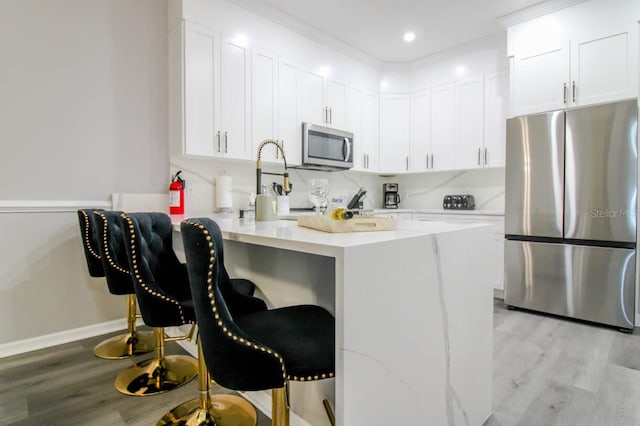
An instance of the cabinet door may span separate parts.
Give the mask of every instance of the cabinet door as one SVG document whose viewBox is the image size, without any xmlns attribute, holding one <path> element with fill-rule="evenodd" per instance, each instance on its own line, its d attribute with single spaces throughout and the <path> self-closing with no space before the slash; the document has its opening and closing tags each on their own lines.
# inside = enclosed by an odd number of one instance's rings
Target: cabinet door
<svg viewBox="0 0 640 426">
<path fill-rule="evenodd" d="M 484 87 L 483 77 L 476 77 L 456 83 L 455 141 L 454 162 L 456 169 L 465 169 L 483 167 L 484 163 Z"/>
<path fill-rule="evenodd" d="M 410 123 L 411 127 L 410 138 L 410 154 L 409 167 L 410 171 L 422 171 L 430 169 L 430 130 L 431 108 L 431 95 L 430 91 L 422 91 L 411 96 L 411 114 Z"/>
<path fill-rule="evenodd" d="M 378 160 L 379 144 L 379 96 L 375 93 L 367 92 L 364 97 L 363 124 L 363 134 L 362 149 L 365 156 L 365 170 L 370 171 L 377 172 L 379 168 Z"/>
<path fill-rule="evenodd" d="M 351 88 L 349 95 L 349 116 L 348 129 L 354 134 L 353 145 L 353 155 L 354 165 L 353 170 L 365 170 L 366 162 L 366 157 L 364 151 L 363 141 L 364 95 L 362 90 L 355 88 Z"/>
<path fill-rule="evenodd" d="M 572 64 L 571 93 L 571 105 L 585 105 L 637 97 L 638 71 L 637 63 L 638 59 L 638 24 L 631 24 L 621 30 L 589 35 L 573 40 L 571 47 Z"/>
<path fill-rule="evenodd" d="M 324 99 L 324 78 L 320 75 L 311 71 L 305 70 L 302 74 L 302 94 L 301 99 L 302 105 L 302 122 L 307 122 L 320 125 L 325 125 L 326 113 Z"/>
<path fill-rule="evenodd" d="M 251 116 L 249 90 L 250 84 L 247 48 L 227 37 L 221 44 L 221 88 L 220 92 L 221 100 L 221 129 L 221 151 L 226 157 L 241 159 L 251 159 L 250 148 L 251 144 L 249 139 Z"/>
<path fill-rule="evenodd" d="M 380 143 L 379 150 L 380 154 L 379 163 L 379 172 L 404 172 L 408 170 L 408 164 L 410 137 L 410 95 L 382 95 L 380 101 Z"/>
<path fill-rule="evenodd" d="M 513 92 L 512 97 L 513 104 L 512 109 L 514 115 L 521 115 L 564 108 L 568 106 L 569 90 L 568 80 L 569 76 L 569 42 L 563 43 L 541 52 L 518 54 L 512 58 L 511 88 Z"/>
<path fill-rule="evenodd" d="M 328 80 L 326 83 L 326 106 L 325 104 L 327 118 L 326 122 L 328 126 L 339 129 L 351 131 L 352 130 L 347 128 L 347 85 L 333 80 Z"/>
<path fill-rule="evenodd" d="M 301 164 L 301 123 L 299 111 L 300 109 L 300 68 L 294 63 L 281 59 L 279 63 L 278 74 L 278 138 L 284 147 L 287 163 L 293 165 L 297 165 Z"/>
<path fill-rule="evenodd" d="M 507 70 L 489 74 L 485 76 L 485 92 L 484 143 L 483 162 L 485 167 L 503 167 L 505 163 L 506 131 L 506 123 L 508 103 L 508 93 L 509 75 Z"/>
<path fill-rule="evenodd" d="M 266 139 L 276 139 L 277 135 L 277 73 L 278 63 L 274 54 L 253 48 L 251 74 L 251 122 L 252 158 L 257 160 L 257 150 L 260 143 Z M 262 150 L 261 160 L 268 161 L 274 161 L 280 157 L 279 152 L 275 146 L 269 145 Z"/>
<path fill-rule="evenodd" d="M 433 155 L 431 162 L 432 169 L 437 170 L 449 170 L 454 168 L 454 156 L 455 98 L 454 94 L 455 90 L 454 83 L 434 88 L 431 92 L 432 99 L 431 118 L 431 151 L 430 158 Z"/>
<path fill-rule="evenodd" d="M 184 140 L 182 153 L 187 155 L 206 156 L 211 157 L 219 154 L 222 148 L 221 143 L 217 136 L 220 121 L 219 100 L 219 88 L 218 81 L 220 61 L 220 43 L 218 34 L 207 29 L 185 21 L 184 52 Z M 173 62 L 179 58 L 172 58 Z"/>
</svg>

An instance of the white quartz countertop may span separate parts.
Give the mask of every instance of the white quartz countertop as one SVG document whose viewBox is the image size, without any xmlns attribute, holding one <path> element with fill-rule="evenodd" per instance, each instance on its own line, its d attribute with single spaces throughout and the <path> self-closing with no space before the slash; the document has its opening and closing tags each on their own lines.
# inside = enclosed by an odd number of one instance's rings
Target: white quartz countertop
<svg viewBox="0 0 640 426">
<path fill-rule="evenodd" d="M 477 224 L 409 221 L 397 223 L 394 231 L 355 232 L 343 233 L 329 233 L 299 226 L 295 220 L 281 220 L 265 222 L 257 222 L 252 219 L 239 219 L 230 215 L 218 214 L 205 215 L 218 223 L 225 239 L 310 253 L 329 255 L 334 254 L 336 249 L 341 250 L 348 247 L 367 245 L 372 245 L 383 242 L 406 239 L 473 228 L 487 225 Z M 175 230 L 179 232 L 179 224 L 187 217 L 180 215 L 171 215 Z"/>
</svg>

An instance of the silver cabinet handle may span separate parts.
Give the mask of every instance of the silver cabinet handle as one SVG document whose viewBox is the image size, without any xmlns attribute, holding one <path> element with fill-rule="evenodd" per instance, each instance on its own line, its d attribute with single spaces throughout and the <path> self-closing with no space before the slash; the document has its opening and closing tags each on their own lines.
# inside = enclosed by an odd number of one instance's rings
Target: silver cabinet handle
<svg viewBox="0 0 640 426">
<path fill-rule="evenodd" d="M 566 82 L 564 83 L 563 84 L 563 103 L 566 104 L 567 102 L 567 86 Z"/>
<path fill-rule="evenodd" d="M 575 103 L 576 101 L 576 85 L 575 81 L 572 81 L 572 102 Z"/>
<path fill-rule="evenodd" d="M 225 130 L 224 135 L 225 149 L 225 153 L 228 153 L 228 132 L 226 131 Z"/>
<path fill-rule="evenodd" d="M 435 168 L 434 167 L 434 157 L 432 153 L 431 155 L 431 169 Z"/>
<path fill-rule="evenodd" d="M 367 154 L 365 153 L 363 153 L 363 168 L 366 169 L 367 169 Z"/>
<path fill-rule="evenodd" d="M 488 161 L 488 150 L 485 146 L 484 151 L 484 164 L 487 165 Z"/>
<path fill-rule="evenodd" d="M 332 107 L 329 107 L 329 123 L 332 124 Z"/>
<path fill-rule="evenodd" d="M 429 154 L 426 154 L 426 167 L 424 168 L 429 169 Z"/>
<path fill-rule="evenodd" d="M 217 131 L 217 152 L 220 152 L 221 150 L 221 132 L 219 131 Z"/>
<path fill-rule="evenodd" d="M 477 165 L 481 165 L 481 150 L 482 149 L 478 148 L 477 155 Z"/>
<path fill-rule="evenodd" d="M 409 158 L 410 157 L 406 156 L 406 169 L 408 172 L 409 168 Z"/>
</svg>

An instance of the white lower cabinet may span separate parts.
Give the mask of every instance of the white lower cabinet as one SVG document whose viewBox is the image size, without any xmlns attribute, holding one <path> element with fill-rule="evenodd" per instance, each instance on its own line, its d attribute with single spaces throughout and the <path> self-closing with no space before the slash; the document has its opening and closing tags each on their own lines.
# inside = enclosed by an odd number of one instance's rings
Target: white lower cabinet
<svg viewBox="0 0 640 426">
<path fill-rule="evenodd" d="M 414 220 L 421 221 L 438 221 L 464 223 L 482 223 L 489 224 L 493 227 L 492 239 L 487 242 L 487 250 L 491 251 L 492 264 L 490 265 L 491 275 L 491 283 L 494 289 L 504 291 L 504 216 L 460 214 L 422 213 L 415 213 L 413 216 Z"/>
</svg>

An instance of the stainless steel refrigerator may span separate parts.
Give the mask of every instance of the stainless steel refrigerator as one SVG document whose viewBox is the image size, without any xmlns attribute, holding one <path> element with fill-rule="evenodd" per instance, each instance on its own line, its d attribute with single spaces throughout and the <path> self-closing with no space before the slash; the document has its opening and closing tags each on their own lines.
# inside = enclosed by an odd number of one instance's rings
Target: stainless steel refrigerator
<svg viewBox="0 0 640 426">
<path fill-rule="evenodd" d="M 633 329 L 635 319 L 636 241 L 638 118 L 637 100 L 519 117 L 507 120 L 505 220 L 505 301 L 507 305 L 611 325 L 624 329 Z"/>
</svg>

